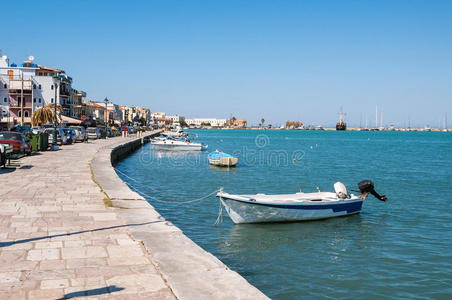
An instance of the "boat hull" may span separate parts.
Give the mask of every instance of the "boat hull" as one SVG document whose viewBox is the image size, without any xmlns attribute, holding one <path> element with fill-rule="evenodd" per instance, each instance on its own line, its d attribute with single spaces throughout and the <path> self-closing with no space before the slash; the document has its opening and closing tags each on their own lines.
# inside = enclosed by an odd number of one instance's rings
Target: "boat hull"
<svg viewBox="0 0 452 300">
<path fill-rule="evenodd" d="M 201 151 L 202 149 L 202 145 L 198 144 L 192 145 L 183 145 L 163 144 L 152 144 L 152 147 L 155 149 L 161 150 L 176 151 Z"/>
<path fill-rule="evenodd" d="M 291 222 L 298 221 L 315 220 L 343 216 L 360 213 L 362 207 L 363 199 L 349 200 L 343 200 L 332 203 L 322 204 L 314 202 L 311 204 L 282 204 L 266 203 L 240 200 L 228 198 L 223 196 L 219 196 L 220 200 L 225 208 L 230 217 L 235 224 L 250 223 L 279 222 Z"/>
<path fill-rule="evenodd" d="M 236 166 L 236 165 L 238 162 L 238 158 L 232 157 L 221 157 L 223 158 L 215 159 L 209 158 L 209 163 L 212 165 L 218 166 L 231 167 Z"/>
</svg>

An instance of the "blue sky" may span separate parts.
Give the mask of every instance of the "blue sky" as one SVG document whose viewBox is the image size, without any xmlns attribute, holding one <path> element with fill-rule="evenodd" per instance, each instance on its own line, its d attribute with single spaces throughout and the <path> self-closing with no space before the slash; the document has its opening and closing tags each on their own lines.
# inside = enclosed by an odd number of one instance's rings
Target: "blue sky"
<svg viewBox="0 0 452 300">
<path fill-rule="evenodd" d="M 90 100 L 102 100 L 105 96 L 117 103 L 146 106 L 153 110 L 193 117 L 228 117 L 232 114 L 256 124 L 263 117 L 269 123 L 280 124 L 288 120 L 300 120 L 307 124 L 333 125 L 337 120 L 340 107 L 346 112 L 349 125 L 359 125 L 361 117 L 363 124 L 367 113 L 369 124 L 375 123 L 375 105 L 382 109 L 384 123 L 404 126 L 411 118 L 411 124 L 437 126 L 447 111 L 452 121 L 452 1 L 392 1 L 3 1 L 2 28 L 0 38 L 0 48 L 13 62 L 20 63 L 29 55 L 34 55 L 38 64 L 62 68 L 74 79 L 74 87 L 86 91 Z"/>
</svg>

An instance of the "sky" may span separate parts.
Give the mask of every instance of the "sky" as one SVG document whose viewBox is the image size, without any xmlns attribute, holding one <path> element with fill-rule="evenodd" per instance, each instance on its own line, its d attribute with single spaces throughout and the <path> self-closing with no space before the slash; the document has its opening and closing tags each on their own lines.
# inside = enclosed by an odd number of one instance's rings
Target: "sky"
<svg viewBox="0 0 452 300">
<path fill-rule="evenodd" d="M 349 126 L 365 125 L 366 115 L 370 126 L 375 124 L 375 106 L 383 113 L 383 124 L 401 126 L 439 126 L 447 112 L 452 121 L 452 1 L 321 1 L 129 1 L 2 1 L 2 23 L 0 37 L 0 48 L 13 62 L 21 63 L 32 54 L 37 64 L 64 69 L 73 79 L 73 87 L 87 92 L 89 100 L 101 101 L 106 97 L 118 104 L 135 105 L 188 117 L 207 117 L 247 119 L 249 124 L 257 124 L 263 117 L 267 124 L 280 125 L 289 120 L 299 120 L 306 124 L 330 126 L 335 124 L 342 106 Z"/>
</svg>

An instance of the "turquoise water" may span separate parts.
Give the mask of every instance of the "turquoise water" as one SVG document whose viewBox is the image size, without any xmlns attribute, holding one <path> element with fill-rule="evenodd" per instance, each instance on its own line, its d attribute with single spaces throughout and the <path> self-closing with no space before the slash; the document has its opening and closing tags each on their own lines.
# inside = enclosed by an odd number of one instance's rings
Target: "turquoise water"
<svg viewBox="0 0 452 300">
<path fill-rule="evenodd" d="M 146 198 L 161 214 L 183 230 L 185 234 L 206 250 L 212 253 L 262 291 L 273 299 L 325 298 L 429 298 L 452 299 L 452 133 L 396 132 L 263 131 L 245 130 L 198 130 L 198 140 L 208 144 L 209 152 L 192 153 L 156 152 L 148 144 L 119 163 L 117 168 L 135 180 L 119 175 L 132 186 L 159 200 L 170 200 L 178 203 L 166 203 Z M 317 221 L 294 223 L 233 225 L 224 211 L 223 224 L 214 225 L 219 209 L 218 200 L 213 196 L 199 202 L 187 203 L 181 202 L 203 196 L 221 187 L 229 193 L 296 193 L 300 188 L 306 192 L 320 190 L 333 191 L 333 184 L 340 180 L 350 189 L 356 189 L 356 183 L 363 179 L 373 179 L 377 191 L 388 196 L 389 202 L 383 203 L 370 196 L 365 202 L 360 215 Z M 239 166 L 233 170 L 208 166 L 207 153 L 216 149 L 235 154 L 239 159 Z"/>
</svg>

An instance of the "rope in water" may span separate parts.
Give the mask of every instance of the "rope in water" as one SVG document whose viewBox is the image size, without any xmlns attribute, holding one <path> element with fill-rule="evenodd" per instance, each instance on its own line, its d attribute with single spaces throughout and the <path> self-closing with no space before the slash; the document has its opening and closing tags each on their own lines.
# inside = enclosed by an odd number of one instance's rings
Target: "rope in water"
<svg viewBox="0 0 452 300">
<path fill-rule="evenodd" d="M 148 194 L 138 189 L 129 183 L 127 182 L 125 183 L 133 190 L 139 194 L 145 197 L 159 202 L 168 203 L 173 203 L 182 204 L 191 203 L 204 200 L 205 199 L 215 194 L 221 190 L 219 189 L 215 190 L 212 192 L 202 197 L 194 199 L 183 201 L 171 201 L 159 199 Z M 143 184 L 131 177 L 127 175 L 121 171 L 116 168 L 114 168 L 117 172 L 121 174 L 127 178 L 137 183 L 143 187 L 152 189 L 160 193 L 164 194 L 156 189 L 149 186 Z M 173 198 L 180 198 L 179 196 L 167 194 Z"/>
</svg>

